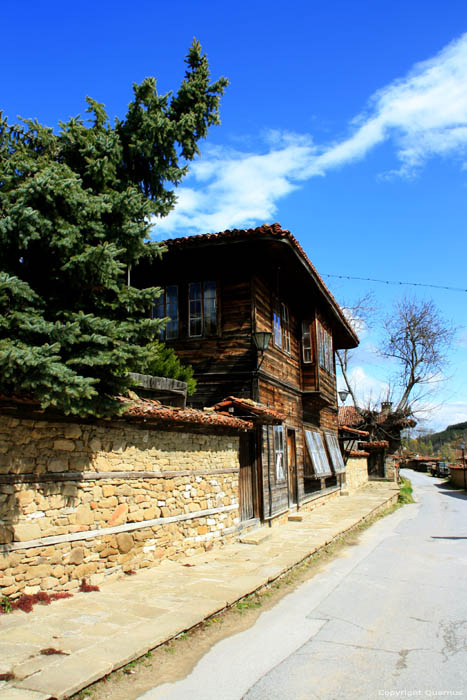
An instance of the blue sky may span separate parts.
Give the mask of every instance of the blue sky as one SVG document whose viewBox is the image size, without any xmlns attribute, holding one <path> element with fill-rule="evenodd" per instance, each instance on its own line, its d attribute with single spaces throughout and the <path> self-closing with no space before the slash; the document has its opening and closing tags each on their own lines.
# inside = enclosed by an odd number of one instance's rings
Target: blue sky
<svg viewBox="0 0 467 700">
<path fill-rule="evenodd" d="M 229 5 L 210 1 L 169 3 L 108 1 L 76 3 L 72 6 L 54 0 L 21 2 L 2 7 L 2 59 L 0 108 L 10 117 L 35 117 L 50 126 L 84 111 L 86 94 L 105 103 L 110 116 L 123 116 L 131 95 L 131 84 L 154 74 L 161 92 L 176 89 L 184 73 L 183 59 L 195 35 L 209 56 L 213 79 L 225 74 L 231 82 L 221 106 L 222 125 L 213 129 L 201 147 L 202 155 L 179 190 L 179 207 L 155 228 L 158 237 L 220 230 L 277 221 L 294 233 L 336 297 L 347 302 L 370 290 L 376 295 L 382 317 L 404 292 L 433 300 L 459 330 L 450 355 L 451 363 L 437 396 L 426 400 L 426 426 L 436 429 L 467 419 L 467 361 L 466 292 L 373 283 L 323 276 L 327 274 L 432 284 L 467 289 L 467 5 L 461 1 L 401 0 L 278 3 L 240 0 Z M 367 330 L 354 360 L 354 379 L 361 394 L 378 398 L 392 369 L 371 352 L 378 340 L 378 332 Z"/>
</svg>

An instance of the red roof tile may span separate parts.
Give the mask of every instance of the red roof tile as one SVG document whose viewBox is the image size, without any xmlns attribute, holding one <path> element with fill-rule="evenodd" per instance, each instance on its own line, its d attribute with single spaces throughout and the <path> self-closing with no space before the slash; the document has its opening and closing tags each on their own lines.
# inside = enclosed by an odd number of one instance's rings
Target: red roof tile
<svg viewBox="0 0 467 700">
<path fill-rule="evenodd" d="M 187 425 L 191 424 L 222 427 L 238 430 L 248 430 L 253 429 L 253 423 L 248 420 L 234 417 L 229 415 L 189 408 L 183 408 L 164 406 L 158 400 L 140 398 L 135 395 L 131 398 L 118 396 L 118 400 L 126 407 L 121 417 L 142 418 L 154 423 Z M 8 407 L 25 405 L 35 410 L 45 413 L 40 407 L 40 402 L 25 396 L 8 396 L 0 395 L 0 402 Z M 69 416 L 70 419 L 80 420 L 79 416 Z"/>
<path fill-rule="evenodd" d="M 227 230 L 222 232 L 202 234 L 166 240 L 164 243 L 168 249 L 195 246 L 205 242 L 221 242 L 227 239 L 261 238 L 263 236 L 271 236 L 278 239 L 287 239 L 305 262 L 322 291 L 328 298 L 343 325 L 354 340 L 357 345 L 359 341 L 358 338 L 344 314 L 338 303 L 326 285 L 303 249 L 291 232 L 286 229 L 282 229 L 280 223 L 264 224 L 259 227 L 247 229 L 239 229 Z"/>
<path fill-rule="evenodd" d="M 124 397 L 119 397 L 120 401 L 128 406 L 123 415 L 125 416 L 145 418 L 155 422 L 189 424 L 208 425 L 245 430 L 252 429 L 253 425 L 250 421 L 234 417 L 227 414 L 220 414 L 210 410 L 203 411 L 198 409 L 188 408 L 169 407 L 162 405 L 159 401 L 155 400 L 139 398 L 137 399 L 132 399 Z"/>
<path fill-rule="evenodd" d="M 352 434 L 354 434 L 360 436 L 369 436 L 369 432 L 364 430 L 360 430 L 352 428 L 346 425 L 340 425 L 339 423 L 339 429 L 343 431 L 346 431 Z"/>
<path fill-rule="evenodd" d="M 259 418 L 267 419 L 267 422 L 282 422 L 285 420 L 286 416 L 278 411 L 270 408 L 262 404 L 249 399 L 235 397 L 233 396 L 229 396 L 212 407 L 217 412 L 222 411 L 232 406 L 240 409 Z"/>
</svg>

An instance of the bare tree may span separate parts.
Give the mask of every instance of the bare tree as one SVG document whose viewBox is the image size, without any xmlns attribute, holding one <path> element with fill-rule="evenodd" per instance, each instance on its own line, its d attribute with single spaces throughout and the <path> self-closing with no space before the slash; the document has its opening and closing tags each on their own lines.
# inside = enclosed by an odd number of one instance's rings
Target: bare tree
<svg viewBox="0 0 467 700">
<path fill-rule="evenodd" d="M 402 392 L 394 412 L 410 413 L 414 403 L 421 398 L 421 394 L 416 390 L 440 380 L 439 375 L 447 365 L 447 354 L 455 332 L 454 327 L 443 318 L 439 310 L 433 302 L 404 297 L 396 306 L 394 311 L 384 321 L 385 338 L 380 349 L 380 356 L 396 360 L 399 365 L 397 380 Z"/>
</svg>

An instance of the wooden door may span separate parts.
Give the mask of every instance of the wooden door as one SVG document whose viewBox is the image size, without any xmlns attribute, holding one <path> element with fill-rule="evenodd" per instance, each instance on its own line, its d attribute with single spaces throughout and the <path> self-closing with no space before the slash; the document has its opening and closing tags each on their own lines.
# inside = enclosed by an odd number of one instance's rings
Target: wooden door
<svg viewBox="0 0 467 700">
<path fill-rule="evenodd" d="M 248 434 L 242 434 L 240 438 L 240 450 L 239 459 L 240 463 L 239 484 L 239 497 L 240 517 L 242 521 L 251 519 L 256 516 L 255 499 L 255 460 L 253 436 Z"/>
<path fill-rule="evenodd" d="M 296 455 L 295 432 L 294 430 L 287 430 L 287 445 L 288 467 L 288 482 L 290 503 L 295 504 L 297 503 L 297 484 L 296 461 Z"/>
</svg>

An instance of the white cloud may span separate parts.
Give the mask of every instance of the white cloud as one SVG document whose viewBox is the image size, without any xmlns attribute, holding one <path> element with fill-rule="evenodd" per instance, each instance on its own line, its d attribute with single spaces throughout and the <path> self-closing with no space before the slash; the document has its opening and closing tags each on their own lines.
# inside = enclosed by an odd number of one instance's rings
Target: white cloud
<svg viewBox="0 0 467 700">
<path fill-rule="evenodd" d="M 200 233 L 256 225 L 274 217 L 278 201 L 298 187 L 305 180 L 364 157 L 369 151 L 385 141 L 392 140 L 400 165 L 393 173 L 409 175 L 434 156 L 459 158 L 461 169 L 467 149 L 467 34 L 463 34 L 434 57 L 416 65 L 405 78 L 393 82 L 373 95 L 365 112 L 352 121 L 349 136 L 337 143 L 319 147 L 308 137 L 274 131 L 262 135 L 267 148 L 264 153 L 245 152 L 224 148 L 207 148 L 201 160 L 191 165 L 188 181 L 192 186 L 178 188 L 178 206 L 169 216 L 157 223 L 156 233 L 167 235 L 179 232 Z"/>
<path fill-rule="evenodd" d="M 362 407 L 367 407 L 369 406 L 378 408 L 381 401 L 386 399 L 389 388 L 388 383 L 368 374 L 362 366 L 356 366 L 351 371 L 349 375 L 350 384 L 357 398 L 357 400 Z M 339 390 L 346 388 L 341 377 L 339 380 Z"/>
<path fill-rule="evenodd" d="M 464 422 L 467 422 L 467 402 L 463 401 L 447 402 L 440 405 L 432 404 L 425 405 L 420 415 L 426 422 L 430 430 L 437 432 L 445 429 L 448 425 L 452 425 Z"/>
</svg>

